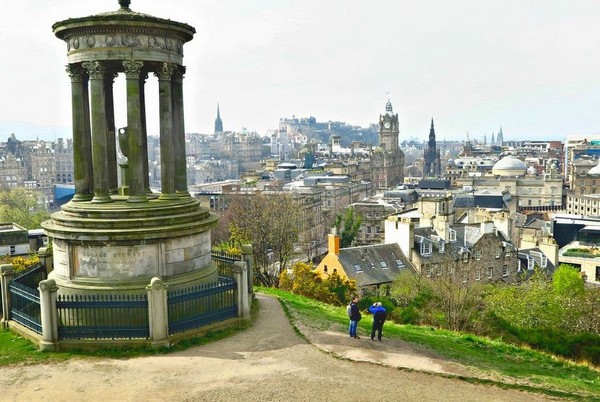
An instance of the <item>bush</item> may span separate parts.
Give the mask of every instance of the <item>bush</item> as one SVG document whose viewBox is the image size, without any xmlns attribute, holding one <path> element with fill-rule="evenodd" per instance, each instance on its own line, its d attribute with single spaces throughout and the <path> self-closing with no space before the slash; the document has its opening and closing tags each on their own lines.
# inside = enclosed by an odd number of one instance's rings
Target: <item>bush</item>
<svg viewBox="0 0 600 402">
<path fill-rule="evenodd" d="M 30 269 L 31 268 L 40 263 L 39 258 L 37 254 L 35 254 L 28 256 L 19 256 L 11 257 L 7 256 L 0 258 L 0 264 L 12 264 L 15 273 L 20 273 Z"/>
<path fill-rule="evenodd" d="M 344 280 L 336 273 L 331 274 L 324 281 L 313 269 L 313 265 L 308 263 L 298 262 L 293 266 L 291 275 L 285 271 L 280 274 L 279 281 L 279 285 L 280 289 L 327 303 L 338 305 L 344 305 L 349 303 L 352 294 L 356 292 L 355 280 Z"/>
</svg>

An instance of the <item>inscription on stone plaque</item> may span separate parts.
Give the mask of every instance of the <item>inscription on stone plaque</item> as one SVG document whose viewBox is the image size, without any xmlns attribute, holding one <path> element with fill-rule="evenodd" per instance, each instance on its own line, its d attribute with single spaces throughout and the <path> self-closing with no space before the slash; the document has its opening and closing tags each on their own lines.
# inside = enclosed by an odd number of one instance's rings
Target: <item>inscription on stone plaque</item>
<svg viewBox="0 0 600 402">
<path fill-rule="evenodd" d="M 121 278 L 130 278 L 140 276 L 150 276 L 155 275 L 158 268 L 158 247 L 155 245 L 135 245 L 130 246 L 93 247 L 75 246 L 74 251 L 75 268 L 74 273 L 75 277 L 110 278 L 116 279 Z"/>
</svg>

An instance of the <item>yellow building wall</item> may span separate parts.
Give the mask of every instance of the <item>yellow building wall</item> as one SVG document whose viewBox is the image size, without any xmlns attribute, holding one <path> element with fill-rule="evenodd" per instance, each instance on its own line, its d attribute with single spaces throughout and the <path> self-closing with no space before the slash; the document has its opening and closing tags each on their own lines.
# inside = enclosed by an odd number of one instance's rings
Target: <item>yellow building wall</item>
<svg viewBox="0 0 600 402">
<path fill-rule="evenodd" d="M 320 277 L 324 279 L 328 277 L 336 269 L 339 276 L 344 280 L 349 279 L 342 266 L 337 255 L 329 253 L 323 259 L 315 269 L 315 271 Z M 327 266 L 327 272 L 325 272 L 325 266 Z"/>
</svg>

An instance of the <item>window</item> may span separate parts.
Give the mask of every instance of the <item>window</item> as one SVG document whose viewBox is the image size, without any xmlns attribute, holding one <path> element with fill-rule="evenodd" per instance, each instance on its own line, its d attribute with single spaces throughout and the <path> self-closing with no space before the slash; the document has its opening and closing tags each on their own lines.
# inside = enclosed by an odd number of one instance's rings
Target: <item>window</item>
<svg viewBox="0 0 600 402">
<path fill-rule="evenodd" d="M 361 272 L 362 270 L 361 266 L 358 264 L 354 264 L 353 266 L 356 272 Z"/>
<path fill-rule="evenodd" d="M 439 253 L 444 253 L 445 251 L 445 242 L 443 241 L 441 241 L 438 243 Z"/>
<path fill-rule="evenodd" d="M 367 226 L 366 230 L 367 234 L 371 234 L 371 226 Z"/>
<path fill-rule="evenodd" d="M 493 278 L 493 267 L 489 266 L 491 267 L 488 267 L 488 278 L 491 279 Z"/>
<path fill-rule="evenodd" d="M 436 265 L 436 272 L 437 276 L 441 276 L 442 274 L 442 269 L 441 265 Z"/>
<path fill-rule="evenodd" d="M 380 228 L 381 227 L 377 226 L 375 228 L 375 233 L 378 234 L 380 233 Z"/>
<path fill-rule="evenodd" d="M 501 247 L 500 249 L 499 247 L 496 251 L 495 259 L 496 257 L 496 259 L 500 258 L 502 251 Z"/>
<path fill-rule="evenodd" d="M 527 257 L 528 265 L 528 270 L 533 270 L 535 265 L 535 261 L 533 257 L 529 256 Z"/>
<path fill-rule="evenodd" d="M 505 258 L 507 258 L 507 259 L 511 257 L 511 251 L 509 250 L 505 252 Z"/>
<path fill-rule="evenodd" d="M 421 255 L 431 255 L 432 251 L 432 245 L 430 242 L 426 241 L 424 241 L 420 246 L 420 251 Z"/>
<path fill-rule="evenodd" d="M 502 269 L 502 273 L 503 277 L 507 277 L 508 275 L 508 265 L 503 265 Z"/>
<path fill-rule="evenodd" d="M 431 267 L 427 267 L 426 270 L 426 275 L 427 277 L 431 277 L 432 272 L 432 268 Z"/>
<path fill-rule="evenodd" d="M 10 248 L 10 255 L 14 255 L 16 253 L 16 249 L 14 245 L 11 245 Z"/>
<path fill-rule="evenodd" d="M 476 250 L 475 253 L 476 260 L 480 261 L 482 257 L 482 253 L 481 250 Z"/>
<path fill-rule="evenodd" d="M 402 261 L 398 259 L 394 262 L 396 262 L 398 268 L 403 267 L 404 267 L 404 265 Z"/>
<path fill-rule="evenodd" d="M 387 265 L 384 261 L 380 261 L 379 263 L 382 268 L 382 269 L 386 269 L 387 267 Z"/>
<path fill-rule="evenodd" d="M 328 268 L 327 265 L 325 265 L 323 270 L 326 274 L 328 272 Z"/>
<path fill-rule="evenodd" d="M 467 251 L 463 251 L 462 259 L 465 263 L 469 261 L 469 256 Z"/>
<path fill-rule="evenodd" d="M 542 268 L 546 268 L 547 266 L 547 260 L 548 260 L 546 256 L 544 255 L 543 255 L 540 257 L 541 261 L 541 266 Z"/>
<path fill-rule="evenodd" d="M 476 278 L 474 278 L 478 281 L 481 280 L 481 268 L 477 268 L 476 273 Z"/>
<path fill-rule="evenodd" d="M 449 238 L 450 242 L 456 242 L 456 231 L 452 229 L 449 229 Z"/>
</svg>

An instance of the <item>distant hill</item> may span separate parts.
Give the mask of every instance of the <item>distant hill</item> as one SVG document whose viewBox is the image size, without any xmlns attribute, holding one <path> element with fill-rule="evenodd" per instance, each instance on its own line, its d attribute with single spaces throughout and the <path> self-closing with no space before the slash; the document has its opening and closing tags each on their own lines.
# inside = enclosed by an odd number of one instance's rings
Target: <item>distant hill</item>
<svg viewBox="0 0 600 402">
<path fill-rule="evenodd" d="M 72 131 L 70 127 L 58 126 L 50 126 L 38 125 L 26 122 L 12 121 L 0 121 L 0 142 L 5 142 L 13 132 L 17 140 L 33 140 L 38 139 L 48 141 L 53 141 L 57 138 L 72 138 Z"/>
</svg>

